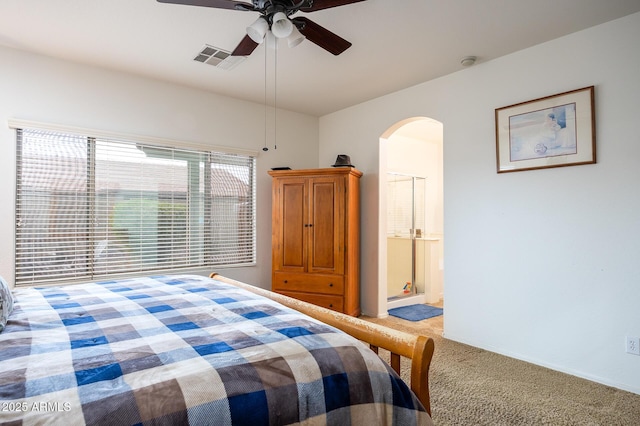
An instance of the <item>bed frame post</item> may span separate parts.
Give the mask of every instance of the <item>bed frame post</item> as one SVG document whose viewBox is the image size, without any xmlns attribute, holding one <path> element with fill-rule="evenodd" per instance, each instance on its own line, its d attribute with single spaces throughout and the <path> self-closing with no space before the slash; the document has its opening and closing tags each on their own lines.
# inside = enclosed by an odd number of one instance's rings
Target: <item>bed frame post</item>
<svg viewBox="0 0 640 426">
<path fill-rule="evenodd" d="M 414 349 L 414 354 L 412 358 L 411 375 L 411 387 L 414 392 L 423 403 L 427 412 L 431 415 L 430 397 L 429 388 L 429 379 L 428 374 L 435 347 L 433 339 L 422 336 L 418 336 Z"/>
</svg>

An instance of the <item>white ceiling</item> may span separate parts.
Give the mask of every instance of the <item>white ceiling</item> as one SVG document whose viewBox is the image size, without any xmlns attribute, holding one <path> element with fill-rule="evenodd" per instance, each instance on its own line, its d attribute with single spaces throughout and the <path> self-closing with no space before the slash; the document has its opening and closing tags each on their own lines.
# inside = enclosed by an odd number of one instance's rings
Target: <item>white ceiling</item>
<svg viewBox="0 0 640 426">
<path fill-rule="evenodd" d="M 476 55 L 480 63 L 598 24 L 640 11 L 640 0 L 371 0 L 305 14 L 310 19 L 353 43 L 352 47 L 339 56 L 334 56 L 308 41 L 290 50 L 283 42 L 277 49 L 277 75 L 273 76 L 275 50 L 259 46 L 250 57 L 232 70 L 224 70 L 193 61 L 200 49 L 207 44 L 231 51 L 244 36 L 246 27 L 257 18 L 258 13 L 158 3 L 154 0 L 0 0 L 0 45 L 185 85 L 259 103 L 276 101 L 278 107 L 319 116 L 462 69 L 460 61 L 463 56 Z M 265 85 L 265 68 L 270 70 Z"/>
</svg>

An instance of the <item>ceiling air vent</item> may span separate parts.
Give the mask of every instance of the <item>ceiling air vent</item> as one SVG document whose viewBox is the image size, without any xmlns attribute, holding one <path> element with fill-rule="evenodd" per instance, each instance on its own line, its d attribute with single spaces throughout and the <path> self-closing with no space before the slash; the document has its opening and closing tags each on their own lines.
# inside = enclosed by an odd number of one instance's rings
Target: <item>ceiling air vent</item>
<svg viewBox="0 0 640 426">
<path fill-rule="evenodd" d="M 203 49 L 198 54 L 194 59 L 195 61 L 211 65 L 223 69 L 230 70 L 246 59 L 246 56 L 231 56 L 230 52 L 208 45 L 205 45 Z"/>
</svg>

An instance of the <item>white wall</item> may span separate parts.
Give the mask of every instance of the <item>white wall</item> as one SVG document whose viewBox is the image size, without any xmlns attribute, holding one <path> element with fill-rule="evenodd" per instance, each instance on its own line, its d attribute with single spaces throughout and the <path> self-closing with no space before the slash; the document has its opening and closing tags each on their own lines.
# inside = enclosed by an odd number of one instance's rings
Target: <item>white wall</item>
<svg viewBox="0 0 640 426">
<path fill-rule="evenodd" d="M 318 118 L 281 110 L 277 114 L 277 150 L 273 150 L 273 139 L 269 140 L 270 150 L 265 153 L 261 150 L 264 145 L 264 106 L 148 79 L 60 61 L 0 47 L 0 201 L 0 274 L 12 283 L 14 274 L 15 172 L 15 134 L 6 124 L 8 119 L 12 118 L 168 139 L 220 146 L 230 146 L 258 151 L 258 220 L 257 225 L 258 261 L 256 267 L 217 270 L 225 275 L 270 289 L 271 257 L 271 179 L 267 174 L 268 168 L 287 165 L 293 168 L 308 168 L 317 167 Z M 229 72 L 212 68 L 212 72 Z"/>
<path fill-rule="evenodd" d="M 388 127 L 408 117 L 426 116 L 444 123 L 444 225 L 445 229 L 444 328 L 446 337 L 635 392 L 640 394 L 640 357 L 624 353 L 624 335 L 640 336 L 640 269 L 637 262 L 640 251 L 640 132 L 637 125 L 640 114 L 640 48 L 640 13 L 605 24 L 486 63 L 340 111 L 320 118 L 320 162 L 327 162 L 344 151 L 364 174 L 362 181 L 362 265 L 362 298 L 364 314 L 376 315 L 383 310 L 385 293 L 377 288 L 378 216 L 378 139 Z M 494 112 L 496 108 L 595 84 L 598 164 L 502 174 L 496 172 Z"/>
</svg>

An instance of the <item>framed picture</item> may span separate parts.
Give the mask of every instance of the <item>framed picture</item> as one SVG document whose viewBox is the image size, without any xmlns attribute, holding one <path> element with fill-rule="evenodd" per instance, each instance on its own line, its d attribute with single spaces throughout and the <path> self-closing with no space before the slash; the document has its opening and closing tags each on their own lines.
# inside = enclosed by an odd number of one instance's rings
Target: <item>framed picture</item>
<svg viewBox="0 0 640 426">
<path fill-rule="evenodd" d="M 496 133 L 497 173 L 596 163 L 595 133 L 594 86 L 584 88 L 495 109 Z"/>
</svg>

